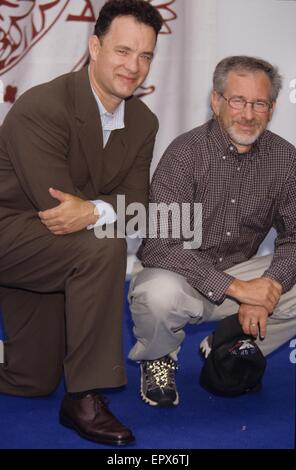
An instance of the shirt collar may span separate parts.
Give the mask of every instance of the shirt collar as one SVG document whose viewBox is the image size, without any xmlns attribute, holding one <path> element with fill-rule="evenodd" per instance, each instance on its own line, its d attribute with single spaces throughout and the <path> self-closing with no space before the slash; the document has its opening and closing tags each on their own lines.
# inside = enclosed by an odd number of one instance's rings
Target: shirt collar
<svg viewBox="0 0 296 470">
<path fill-rule="evenodd" d="M 113 113 L 108 112 L 105 108 L 101 101 L 92 88 L 93 93 L 97 103 L 100 114 L 103 129 L 113 131 L 111 130 L 121 129 L 125 127 L 124 121 L 125 107 L 125 100 L 122 100 Z"/>
<path fill-rule="evenodd" d="M 125 110 L 125 100 L 122 100 L 113 113 L 109 113 L 105 108 L 101 101 L 95 92 L 90 82 L 90 85 L 94 96 L 97 103 L 101 119 L 102 128 L 106 131 L 110 131 L 119 129 L 123 129 L 125 126 L 124 120 Z M 88 68 L 88 76 L 89 74 L 89 66 Z M 90 81 L 90 77 L 89 80 Z"/>
</svg>

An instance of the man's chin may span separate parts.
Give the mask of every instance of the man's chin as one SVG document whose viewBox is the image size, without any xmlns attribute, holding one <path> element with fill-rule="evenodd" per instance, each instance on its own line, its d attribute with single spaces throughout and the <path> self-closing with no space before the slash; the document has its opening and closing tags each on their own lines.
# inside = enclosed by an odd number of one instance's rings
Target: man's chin
<svg viewBox="0 0 296 470">
<path fill-rule="evenodd" d="M 238 145 L 248 146 L 253 144 L 258 138 L 260 136 L 261 132 L 256 132 L 256 134 L 250 135 L 244 135 L 236 133 L 229 131 L 229 135 L 233 142 Z"/>
<path fill-rule="evenodd" d="M 127 98 L 135 93 L 135 92 L 138 87 L 133 84 L 133 86 L 130 86 L 120 87 L 115 91 L 117 91 L 117 95 L 123 99 Z"/>
<path fill-rule="evenodd" d="M 128 98 L 134 94 L 136 90 L 137 89 L 131 89 L 133 90 L 123 92 L 117 93 L 118 98 L 121 98 L 119 99 L 124 100 Z"/>
</svg>

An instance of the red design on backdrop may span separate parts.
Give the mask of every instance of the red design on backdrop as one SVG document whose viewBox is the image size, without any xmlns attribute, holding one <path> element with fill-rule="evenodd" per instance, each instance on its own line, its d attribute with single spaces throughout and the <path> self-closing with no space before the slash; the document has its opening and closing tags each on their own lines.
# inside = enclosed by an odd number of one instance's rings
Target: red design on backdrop
<svg viewBox="0 0 296 470">
<path fill-rule="evenodd" d="M 12 104 L 15 102 L 16 99 L 17 89 L 18 91 L 17 87 L 14 87 L 10 85 L 9 84 L 6 88 L 4 95 L 4 102 L 8 102 Z"/>
<path fill-rule="evenodd" d="M 70 14 L 68 16 L 66 19 L 66 21 L 75 21 L 92 22 L 96 21 L 96 19 L 93 8 L 91 2 L 91 0 L 85 0 L 86 2 L 86 4 L 83 10 L 79 16 Z"/>
<path fill-rule="evenodd" d="M 18 1 L 12 0 L 0 0 L 1 13 L 0 18 L 0 76 L 15 66 L 24 56 L 52 27 L 57 21 L 68 4 L 70 0 L 39 0 L 38 3 L 34 0 L 22 0 Z M 48 13 L 50 9 L 54 15 L 50 23 L 48 23 Z"/>
<path fill-rule="evenodd" d="M 38 0 L 38 3 L 34 0 L 0 0 L 1 13 L 0 16 L 0 76 L 15 66 L 29 51 L 35 44 L 41 40 L 60 18 L 65 9 L 69 4 L 70 0 Z M 91 0 L 82 0 L 83 2 L 81 13 L 77 15 L 69 14 L 65 21 L 95 22 L 95 17 Z"/>
<path fill-rule="evenodd" d="M 151 94 L 155 91 L 156 87 L 152 85 L 150 86 L 141 86 L 136 93 L 136 96 L 139 98 L 143 98 L 141 97 L 147 96 Z"/>
<path fill-rule="evenodd" d="M 172 34 L 172 31 L 169 24 L 168 23 L 177 19 L 177 14 L 172 10 L 171 5 L 173 5 L 174 4 L 176 0 L 167 0 L 169 1 L 161 0 L 145 0 L 152 4 L 155 8 L 157 8 L 162 16 L 164 22 L 163 27 L 160 33 L 161 34 Z"/>
</svg>

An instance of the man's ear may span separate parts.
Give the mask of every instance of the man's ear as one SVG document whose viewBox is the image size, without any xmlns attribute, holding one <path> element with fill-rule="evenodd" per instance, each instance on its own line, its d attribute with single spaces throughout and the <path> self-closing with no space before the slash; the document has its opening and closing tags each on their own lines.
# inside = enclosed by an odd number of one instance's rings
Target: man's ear
<svg viewBox="0 0 296 470">
<path fill-rule="evenodd" d="M 215 90 L 212 90 L 211 97 L 211 106 L 212 110 L 216 116 L 219 116 L 220 112 L 220 108 L 221 100 L 220 94 Z"/>
<path fill-rule="evenodd" d="M 95 61 L 97 57 L 99 50 L 101 46 L 100 42 L 97 36 L 96 35 L 92 35 L 89 39 L 89 50 L 90 58 Z"/>
</svg>

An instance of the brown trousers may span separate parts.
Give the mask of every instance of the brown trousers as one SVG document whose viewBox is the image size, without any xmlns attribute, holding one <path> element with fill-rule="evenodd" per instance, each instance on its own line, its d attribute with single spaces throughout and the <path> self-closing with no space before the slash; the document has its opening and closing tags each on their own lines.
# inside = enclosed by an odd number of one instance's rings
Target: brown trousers
<svg viewBox="0 0 296 470">
<path fill-rule="evenodd" d="M 117 387 L 126 383 L 122 346 L 122 318 L 126 261 L 126 242 L 122 239 L 97 239 L 92 231 L 84 231 L 63 236 L 53 236 L 33 214 L 30 229 L 18 235 L 6 249 L 0 263 L 0 300 L 7 340 L 4 344 L 5 363 L 0 366 L 0 392 L 22 396 L 35 396 L 48 394 L 53 391 L 59 382 L 64 367 L 66 385 L 69 392 L 77 392 L 94 388 Z"/>
</svg>

